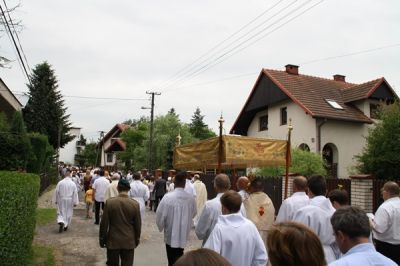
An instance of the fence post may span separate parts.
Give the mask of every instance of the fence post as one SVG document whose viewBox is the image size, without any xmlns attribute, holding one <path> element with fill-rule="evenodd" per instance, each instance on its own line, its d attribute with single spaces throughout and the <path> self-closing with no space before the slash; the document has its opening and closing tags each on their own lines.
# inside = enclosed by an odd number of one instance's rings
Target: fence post
<svg viewBox="0 0 400 266">
<path fill-rule="evenodd" d="M 374 178 L 370 175 L 350 175 L 351 181 L 351 202 L 352 206 L 356 206 L 361 208 L 366 212 L 373 212 L 373 180 Z"/>
</svg>

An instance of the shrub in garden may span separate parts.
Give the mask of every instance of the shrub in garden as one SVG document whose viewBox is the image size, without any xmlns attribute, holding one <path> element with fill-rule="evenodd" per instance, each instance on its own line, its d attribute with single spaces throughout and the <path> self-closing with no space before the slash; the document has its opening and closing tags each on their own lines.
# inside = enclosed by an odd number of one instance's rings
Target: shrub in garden
<svg viewBox="0 0 400 266">
<path fill-rule="evenodd" d="M 39 190 L 39 177 L 36 175 L 16 172 L 0 171 L 0 260 L 0 265 L 26 265 L 31 255 L 31 247 L 33 239 L 35 227 L 35 211 L 37 206 L 37 202 Z"/>
</svg>

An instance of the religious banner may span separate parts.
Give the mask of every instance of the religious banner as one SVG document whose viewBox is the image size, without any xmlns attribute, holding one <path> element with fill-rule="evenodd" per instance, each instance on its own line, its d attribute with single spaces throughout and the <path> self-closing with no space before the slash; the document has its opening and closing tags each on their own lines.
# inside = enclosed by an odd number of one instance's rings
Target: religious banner
<svg viewBox="0 0 400 266">
<path fill-rule="evenodd" d="M 232 136 L 224 135 L 222 138 L 222 152 L 221 156 L 222 168 L 238 168 L 253 167 L 276 166 L 284 166 L 286 163 L 286 157 L 287 141 L 283 140 L 277 140 L 258 138 L 253 138 L 241 136 Z M 183 145 L 175 148 L 174 155 L 174 168 L 179 169 L 195 169 L 216 167 L 218 163 L 219 137 L 209 139 L 191 144 Z"/>
</svg>

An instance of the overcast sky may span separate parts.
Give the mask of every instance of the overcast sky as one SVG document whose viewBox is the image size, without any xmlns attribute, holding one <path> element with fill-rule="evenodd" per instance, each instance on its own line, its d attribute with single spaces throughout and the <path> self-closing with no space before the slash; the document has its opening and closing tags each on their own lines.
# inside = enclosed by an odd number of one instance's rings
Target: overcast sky
<svg viewBox="0 0 400 266">
<path fill-rule="evenodd" d="M 138 118 L 143 115 L 149 115 L 149 110 L 142 110 L 140 106 L 150 106 L 149 100 L 99 100 L 83 98 L 73 98 L 69 96 L 141 99 L 148 99 L 147 91 L 162 92 L 155 100 L 155 115 L 163 115 L 173 106 L 183 122 L 189 122 L 197 106 L 201 109 L 207 124 L 217 132 L 218 119 L 222 111 L 226 123 L 223 128 L 228 133 L 246 100 L 262 68 L 283 70 L 286 64 L 300 65 L 299 73 L 328 78 L 335 74 L 345 75 L 348 82 L 361 83 L 384 76 L 400 96 L 400 1 L 396 0 L 295 0 L 267 1 L 255 0 L 239 1 L 217 0 L 111 1 L 95 0 L 89 1 L 21 0 L 21 6 L 12 14 L 13 18 L 21 20 L 24 28 L 19 37 L 31 68 L 45 60 L 52 65 L 58 78 L 60 91 L 64 95 L 73 126 L 81 127 L 84 135 L 93 140 L 98 138 L 100 130 L 108 131 L 115 124 L 130 118 Z M 16 54 L 7 36 L 3 33 L 0 39 L 0 55 L 13 60 L 8 69 L 0 69 L 0 76 L 13 92 L 27 91 L 26 81 L 18 64 Z M 249 25 L 210 53 L 208 51 L 252 21 Z M 186 67 L 204 54 L 209 55 L 203 57 L 190 67 Z M 183 69 L 177 79 L 170 78 Z M 9 7 L 16 1 L 7 1 Z"/>
</svg>

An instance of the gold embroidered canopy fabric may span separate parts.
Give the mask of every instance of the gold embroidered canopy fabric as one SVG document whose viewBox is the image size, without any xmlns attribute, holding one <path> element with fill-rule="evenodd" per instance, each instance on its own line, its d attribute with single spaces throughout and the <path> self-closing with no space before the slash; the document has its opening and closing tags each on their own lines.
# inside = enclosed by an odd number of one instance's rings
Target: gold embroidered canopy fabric
<svg viewBox="0 0 400 266">
<path fill-rule="evenodd" d="M 283 140 L 277 140 L 258 138 L 254 138 L 239 136 L 225 136 L 222 136 L 222 168 L 229 168 L 255 167 L 274 166 L 284 166 L 286 163 L 286 153 L 287 141 Z M 218 163 L 218 159 L 219 137 L 209 139 L 195 143 L 180 146 L 175 148 L 174 153 L 174 168 L 179 169 L 186 169 L 205 168 L 216 167 Z"/>
</svg>

